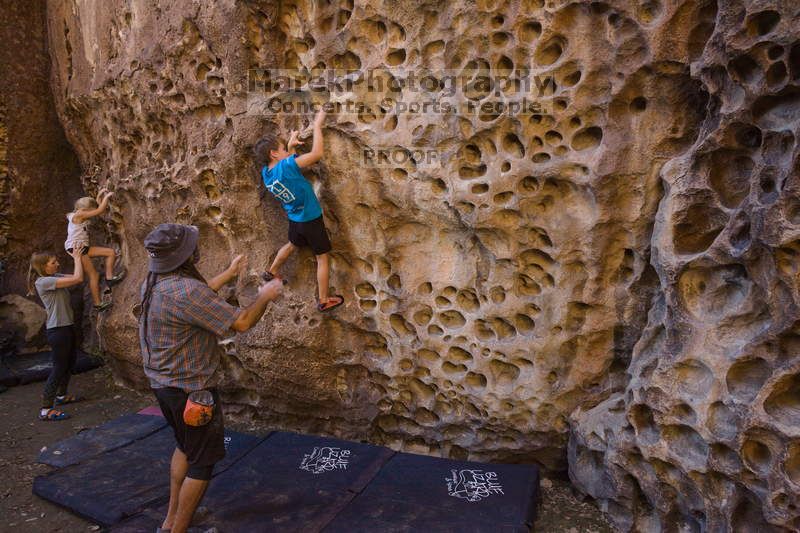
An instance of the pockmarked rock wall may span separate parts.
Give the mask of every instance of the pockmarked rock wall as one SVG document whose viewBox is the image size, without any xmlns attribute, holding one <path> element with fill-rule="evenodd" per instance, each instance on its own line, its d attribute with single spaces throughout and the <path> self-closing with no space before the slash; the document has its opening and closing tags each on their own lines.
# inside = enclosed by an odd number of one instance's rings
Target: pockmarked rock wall
<svg viewBox="0 0 800 533">
<path fill-rule="evenodd" d="M 799 168 L 797 138 L 800 121 L 800 31 L 797 26 L 800 7 L 796 2 L 719 2 L 712 33 L 702 54 L 691 64 L 692 77 L 701 82 L 711 96 L 705 120 L 691 149 L 667 162 L 660 173 L 666 193 L 656 215 L 651 262 L 657 272 L 661 291 L 649 312 L 647 326 L 633 349 L 628 385 L 597 406 L 573 412 L 569 450 L 570 475 L 577 484 L 600 501 L 622 530 L 650 531 L 665 523 L 682 531 L 800 531 L 800 324 L 798 320 Z"/>
<path fill-rule="evenodd" d="M 304 127 L 310 114 L 266 115 L 254 103 L 266 101 L 265 68 L 286 70 L 298 78 L 334 69 L 373 74 L 375 82 L 328 94 L 304 92 L 298 99 L 389 103 L 328 117 L 325 126 L 326 157 L 307 174 L 316 183 L 334 245 L 331 285 L 347 297 L 347 307 L 323 317 L 314 311 L 315 265 L 308 251 L 287 262 L 288 290 L 257 327 L 228 345 L 224 394 L 232 412 L 288 428 L 370 440 L 407 450 L 471 459 L 534 460 L 556 470 L 568 467 L 577 486 L 597 498 L 622 529 L 675 528 L 714 529 L 759 522 L 798 527 L 798 360 L 795 354 L 797 219 L 795 188 L 800 55 L 793 2 L 646 1 L 572 2 L 549 0 L 453 2 L 185 2 L 64 0 L 47 4 L 54 93 L 62 122 L 88 173 L 83 185 L 90 193 L 103 185 L 115 191 L 106 237 L 121 249 L 129 277 L 114 289 L 114 308 L 101 317 L 98 331 L 122 381 L 144 386 L 133 311 L 147 265 L 141 239 L 164 220 L 196 224 L 201 230 L 201 271 L 210 276 L 238 253 L 247 253 L 252 271 L 224 293 L 232 302 L 249 303 L 257 288 L 257 277 L 286 238 L 286 215 L 260 184 L 249 149 L 264 133 Z M 391 84 L 425 68 L 471 78 L 534 75 L 550 82 L 537 95 L 541 112 L 457 113 L 402 111 L 392 102 L 425 102 L 445 91 L 435 86 L 419 91 Z M 435 162 L 365 157 L 380 150 L 435 154 Z M 477 83 L 464 93 L 477 104 L 492 96 Z"/>
</svg>

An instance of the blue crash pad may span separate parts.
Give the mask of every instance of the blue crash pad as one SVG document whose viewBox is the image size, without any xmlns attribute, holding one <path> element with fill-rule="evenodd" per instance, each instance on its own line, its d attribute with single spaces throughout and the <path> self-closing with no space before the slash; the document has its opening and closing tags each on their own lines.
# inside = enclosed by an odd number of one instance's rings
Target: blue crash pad
<svg viewBox="0 0 800 533">
<path fill-rule="evenodd" d="M 34 494 L 66 508 L 77 514 L 102 525 L 109 526 L 137 513 L 145 508 L 169 500 L 169 465 L 175 442 L 172 430 L 168 425 L 146 437 L 134 441 L 125 446 L 95 456 L 78 463 L 35 478 L 33 488 Z M 226 457 L 216 465 L 214 475 L 219 475 L 260 442 L 262 438 L 226 430 Z"/>
<path fill-rule="evenodd" d="M 63 467 L 78 463 L 102 453 L 126 446 L 132 442 L 148 436 L 166 426 L 167 422 L 163 417 L 137 414 L 127 414 L 98 427 L 83 431 L 72 437 L 45 448 L 39 453 L 38 462 L 57 467 Z"/>
<path fill-rule="evenodd" d="M 320 531 L 359 492 L 365 487 L 394 452 L 385 448 L 335 439 L 282 432 L 275 432 L 229 469 L 212 481 L 202 503 L 210 513 L 196 525 L 201 531 L 216 526 L 220 532 L 260 532 L 264 531 L 299 532 Z M 150 530 L 158 526 L 166 513 L 166 506 L 161 506 L 124 522 L 110 531 L 124 533 Z"/>
<path fill-rule="evenodd" d="M 491 464 L 458 461 L 410 454 L 397 454 L 387 463 L 364 491 L 360 494 L 324 529 L 325 533 L 380 531 L 384 532 L 403 531 L 504 532 L 513 533 L 530 531 L 535 518 L 539 482 L 537 466 L 529 465 Z"/>
</svg>

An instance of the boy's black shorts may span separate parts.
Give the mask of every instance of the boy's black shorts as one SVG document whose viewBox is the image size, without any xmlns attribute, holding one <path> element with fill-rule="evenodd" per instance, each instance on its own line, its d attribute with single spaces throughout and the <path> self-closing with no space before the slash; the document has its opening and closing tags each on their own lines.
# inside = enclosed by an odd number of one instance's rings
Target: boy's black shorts
<svg viewBox="0 0 800 533">
<path fill-rule="evenodd" d="M 173 430 L 178 448 L 186 455 L 189 466 L 187 476 L 193 479 L 204 480 L 209 480 L 214 464 L 223 459 L 225 455 L 224 436 L 224 423 L 220 400 L 216 390 L 211 390 L 215 403 L 212 414 L 212 419 L 208 424 L 201 426 L 190 426 L 184 423 L 183 414 L 188 396 L 183 390 L 171 387 L 153 389 L 162 413 Z"/>
<path fill-rule="evenodd" d="M 299 247 L 310 246 L 315 255 L 321 255 L 331 251 L 332 246 L 326 230 L 322 216 L 307 222 L 299 222 L 289 221 L 289 225 L 288 238 L 291 243 Z"/>
</svg>

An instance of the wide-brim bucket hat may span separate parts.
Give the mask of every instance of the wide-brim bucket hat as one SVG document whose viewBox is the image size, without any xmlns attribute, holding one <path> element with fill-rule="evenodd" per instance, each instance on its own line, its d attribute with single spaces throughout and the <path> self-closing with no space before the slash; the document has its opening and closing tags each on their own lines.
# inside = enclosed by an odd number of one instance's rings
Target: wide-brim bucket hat
<svg viewBox="0 0 800 533">
<path fill-rule="evenodd" d="M 172 224 L 165 223 L 157 226 L 154 230 L 150 232 L 144 240 L 144 245 L 150 257 L 148 267 L 150 272 L 159 273 L 171 272 L 179 267 L 191 257 L 197 246 L 199 238 L 199 231 L 197 227 L 192 225 Z"/>
</svg>

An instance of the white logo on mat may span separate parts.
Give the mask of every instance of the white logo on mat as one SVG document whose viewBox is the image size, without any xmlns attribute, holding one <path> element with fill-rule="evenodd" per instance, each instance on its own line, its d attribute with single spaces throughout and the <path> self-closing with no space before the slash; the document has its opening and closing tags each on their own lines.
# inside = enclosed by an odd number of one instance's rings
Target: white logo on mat
<svg viewBox="0 0 800 533">
<path fill-rule="evenodd" d="M 479 501 L 493 494 L 504 494 L 503 489 L 495 472 L 485 472 L 481 470 L 473 470 L 465 469 L 463 470 L 451 470 L 451 477 L 445 478 L 448 488 L 449 495 L 457 498 L 461 498 L 471 502 Z"/>
<path fill-rule="evenodd" d="M 316 474 L 332 471 L 338 469 L 346 470 L 351 452 L 350 450 L 345 450 L 334 447 L 315 447 L 313 451 L 309 454 L 304 454 L 304 457 L 299 468 Z"/>
<path fill-rule="evenodd" d="M 279 181 L 277 180 L 267 187 L 274 196 L 281 201 L 285 203 L 289 203 L 295 200 L 295 197 L 291 191 L 284 185 Z"/>
</svg>

